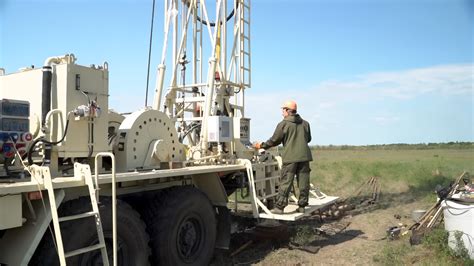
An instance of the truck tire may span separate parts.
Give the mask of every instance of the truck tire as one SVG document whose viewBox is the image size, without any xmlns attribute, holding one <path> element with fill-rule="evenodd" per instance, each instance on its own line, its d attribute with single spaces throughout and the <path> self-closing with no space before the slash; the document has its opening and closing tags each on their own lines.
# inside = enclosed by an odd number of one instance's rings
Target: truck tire
<svg viewBox="0 0 474 266">
<path fill-rule="evenodd" d="M 117 265 L 149 265 L 149 258 L 151 251 L 148 245 L 149 239 L 144 222 L 140 218 L 139 214 L 126 203 L 117 199 L 117 241 L 118 245 L 117 256 Z M 80 248 L 90 246 L 98 243 L 97 232 L 93 216 L 87 218 L 61 223 L 61 229 L 65 252 Z M 47 230 L 40 246 L 34 256 L 30 265 L 59 265 L 59 261 L 58 256 L 53 244 L 50 232 Z M 107 251 L 110 265 L 113 263 L 112 244 L 112 210 L 110 198 L 101 198 L 101 202 L 99 208 L 105 240 L 107 245 Z M 83 197 L 63 203 L 60 208 L 60 217 L 86 212 L 91 210 L 89 197 Z M 94 251 L 71 257 L 66 260 L 67 265 L 102 265 L 102 258 L 100 250 Z"/>
<path fill-rule="evenodd" d="M 151 239 L 153 265 L 209 265 L 214 252 L 216 237 L 216 221 L 215 212 L 207 196 L 197 189 L 190 186 L 172 188 L 159 193 L 144 212 L 145 220 Z"/>
</svg>

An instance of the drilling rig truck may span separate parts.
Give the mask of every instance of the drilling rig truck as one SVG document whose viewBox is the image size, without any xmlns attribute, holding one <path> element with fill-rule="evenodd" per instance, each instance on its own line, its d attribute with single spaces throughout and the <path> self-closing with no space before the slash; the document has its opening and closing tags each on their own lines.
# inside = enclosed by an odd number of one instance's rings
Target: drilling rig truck
<svg viewBox="0 0 474 266">
<path fill-rule="evenodd" d="M 0 265 L 108 265 L 109 261 L 115 265 L 208 265 L 216 248 L 229 248 L 232 215 L 247 215 L 255 218 L 294 221 L 337 200 L 314 189 L 305 213 L 296 212 L 295 196 L 291 197 L 284 214 L 274 214 L 270 211 L 278 191 L 280 180 L 281 159 L 276 152 L 255 151 L 250 142 L 250 120 L 245 108 L 245 91 L 251 87 L 250 0 L 220 1 L 164 0 L 164 41 L 160 64 L 157 68 L 155 94 L 152 105 L 130 113 L 122 114 L 114 111 L 109 105 L 109 71 L 107 62 L 86 66 L 78 64 L 75 54 L 48 57 L 41 68 L 29 67 L 13 74 L 0 70 Z M 214 2 L 211 10 L 205 2 Z"/>
</svg>

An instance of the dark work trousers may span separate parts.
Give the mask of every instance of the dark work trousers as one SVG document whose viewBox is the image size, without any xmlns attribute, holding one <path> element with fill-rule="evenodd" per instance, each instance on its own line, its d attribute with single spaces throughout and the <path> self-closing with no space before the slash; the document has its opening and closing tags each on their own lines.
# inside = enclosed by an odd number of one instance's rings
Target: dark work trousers
<svg viewBox="0 0 474 266">
<path fill-rule="evenodd" d="M 284 209 L 288 204 L 288 197 L 291 190 L 293 186 L 294 178 L 297 178 L 298 187 L 300 192 L 298 203 L 299 207 L 304 207 L 308 205 L 308 201 L 310 184 L 310 173 L 309 160 L 304 162 L 288 163 L 283 163 L 281 173 L 281 181 L 277 198 L 276 203 L 276 207 L 280 209 Z"/>
</svg>

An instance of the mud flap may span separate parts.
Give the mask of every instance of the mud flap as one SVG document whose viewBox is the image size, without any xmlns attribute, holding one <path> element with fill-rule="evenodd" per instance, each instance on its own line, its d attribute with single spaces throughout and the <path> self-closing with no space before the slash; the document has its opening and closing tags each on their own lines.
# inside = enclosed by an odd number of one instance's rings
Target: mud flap
<svg viewBox="0 0 474 266">
<path fill-rule="evenodd" d="M 228 208 L 224 206 L 215 206 L 216 210 L 217 226 L 217 235 L 216 237 L 215 248 L 222 249 L 229 249 L 230 241 L 231 225 L 231 221 L 230 212 Z"/>
</svg>

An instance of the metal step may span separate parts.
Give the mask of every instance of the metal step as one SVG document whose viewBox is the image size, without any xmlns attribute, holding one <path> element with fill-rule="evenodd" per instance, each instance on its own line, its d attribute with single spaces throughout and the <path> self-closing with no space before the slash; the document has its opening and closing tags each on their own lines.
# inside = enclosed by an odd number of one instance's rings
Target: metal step
<svg viewBox="0 0 474 266">
<path fill-rule="evenodd" d="M 301 213 L 297 212 L 298 205 L 294 204 L 289 204 L 284 210 L 284 214 L 268 214 L 264 212 L 259 214 L 259 218 L 274 219 L 278 220 L 293 221 L 300 219 L 305 216 L 308 216 L 315 211 L 336 202 L 340 198 L 333 196 L 327 196 L 324 198 L 319 199 L 313 198 L 309 198 L 309 205 L 305 207 L 305 213 Z"/>
<path fill-rule="evenodd" d="M 93 211 L 89 211 L 91 212 L 82 213 L 74 215 L 69 216 L 59 217 L 59 222 L 61 222 L 73 220 L 81 219 L 83 218 L 95 216 L 97 213 Z"/>
<path fill-rule="evenodd" d="M 258 199 L 261 200 L 265 199 L 272 198 L 278 195 L 278 193 L 275 193 L 266 195 L 262 196 L 258 196 Z"/>
<path fill-rule="evenodd" d="M 65 253 L 65 256 L 66 258 L 74 256 L 85 253 L 90 252 L 96 250 L 98 250 L 102 248 L 105 248 L 105 244 L 100 244 L 100 243 L 95 245 L 83 248 L 82 248 Z"/>
</svg>

